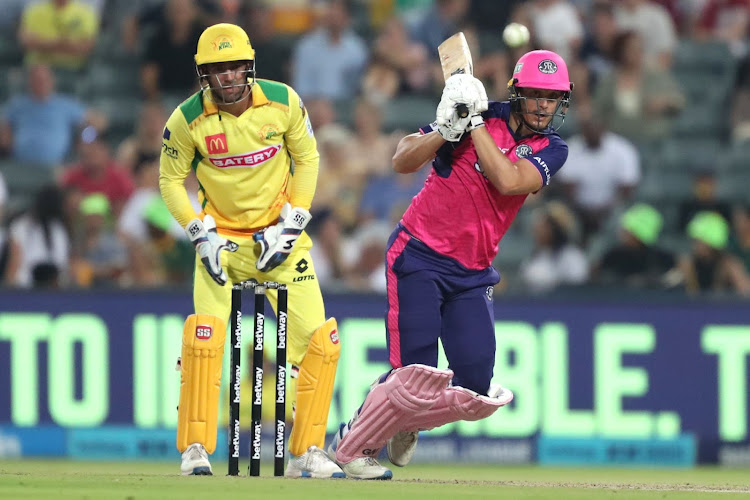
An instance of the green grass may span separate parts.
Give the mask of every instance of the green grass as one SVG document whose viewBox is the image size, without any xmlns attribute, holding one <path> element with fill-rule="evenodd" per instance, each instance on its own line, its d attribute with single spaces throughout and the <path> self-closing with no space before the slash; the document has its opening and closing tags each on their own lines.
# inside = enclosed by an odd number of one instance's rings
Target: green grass
<svg viewBox="0 0 750 500">
<path fill-rule="evenodd" d="M 184 500 L 192 498 L 206 500 L 235 499 L 294 499 L 301 500 L 364 499 L 452 500 L 486 498 L 552 500 L 619 499 L 678 499 L 747 498 L 750 493 L 750 475 L 743 469 L 700 468 L 683 470 L 595 469 L 467 465 L 456 466 L 436 465 L 416 465 L 394 470 L 395 480 L 380 482 L 341 480 L 293 480 L 264 476 L 260 478 L 226 477 L 226 463 L 214 463 L 215 477 L 182 477 L 178 475 L 179 464 L 167 463 L 50 461 L 46 460 L 0 461 L 0 499 L 121 499 L 125 500 L 166 499 Z M 264 464 L 263 474 L 270 474 L 272 464 Z"/>
</svg>

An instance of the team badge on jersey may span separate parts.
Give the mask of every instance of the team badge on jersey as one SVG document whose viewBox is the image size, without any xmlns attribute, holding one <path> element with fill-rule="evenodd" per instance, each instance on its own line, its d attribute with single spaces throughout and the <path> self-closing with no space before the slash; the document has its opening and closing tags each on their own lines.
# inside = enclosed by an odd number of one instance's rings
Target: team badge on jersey
<svg viewBox="0 0 750 500">
<path fill-rule="evenodd" d="M 209 154 L 216 154 L 227 153 L 228 149 L 226 137 L 224 133 L 219 133 L 221 134 L 216 134 L 205 137 L 206 146 Z"/>
<path fill-rule="evenodd" d="M 516 147 L 515 152 L 517 158 L 521 159 L 526 157 L 532 154 L 533 150 L 530 145 L 526 144 L 521 144 Z"/>
<path fill-rule="evenodd" d="M 278 135 L 279 133 L 275 125 L 273 124 L 267 124 L 259 128 L 258 135 L 261 140 L 269 140 Z"/>
</svg>

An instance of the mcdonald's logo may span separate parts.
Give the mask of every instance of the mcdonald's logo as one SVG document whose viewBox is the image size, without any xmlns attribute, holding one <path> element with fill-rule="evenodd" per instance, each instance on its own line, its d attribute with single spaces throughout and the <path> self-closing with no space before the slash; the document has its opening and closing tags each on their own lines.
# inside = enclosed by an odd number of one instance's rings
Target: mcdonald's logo
<svg viewBox="0 0 750 500">
<path fill-rule="evenodd" d="M 209 154 L 219 154 L 228 152 L 227 141 L 224 133 L 219 133 L 221 134 L 216 134 L 205 137 L 206 146 Z"/>
</svg>

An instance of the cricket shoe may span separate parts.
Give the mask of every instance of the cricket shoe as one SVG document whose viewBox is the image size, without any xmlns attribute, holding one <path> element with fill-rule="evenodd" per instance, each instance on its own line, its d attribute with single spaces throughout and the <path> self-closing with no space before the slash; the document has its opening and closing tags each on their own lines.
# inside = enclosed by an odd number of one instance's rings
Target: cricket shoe
<svg viewBox="0 0 750 500">
<path fill-rule="evenodd" d="M 387 444 L 387 454 L 391 463 L 399 467 L 404 467 L 410 462 L 416 450 L 419 435 L 419 431 L 400 431 L 391 438 Z"/>
<path fill-rule="evenodd" d="M 297 457 L 293 456 L 290 457 L 285 473 L 285 477 L 304 478 L 316 478 L 320 479 L 335 478 L 346 478 L 345 474 L 337 464 L 329 458 L 325 451 L 313 445 L 309 447 L 305 453 Z"/>
<path fill-rule="evenodd" d="M 341 463 L 336 460 L 336 449 L 339 442 L 348 429 L 347 425 L 342 423 L 334 439 L 327 449 L 328 457 L 339 465 L 348 478 L 354 479 L 375 480 L 387 480 L 392 479 L 393 475 L 389 469 L 380 465 L 377 460 L 371 457 L 361 457 L 353 460 L 347 463 Z"/>
<path fill-rule="evenodd" d="M 181 474 L 185 476 L 190 475 L 212 475 L 212 470 L 208 459 L 208 455 L 203 445 L 199 443 L 193 443 L 182 453 Z"/>
</svg>

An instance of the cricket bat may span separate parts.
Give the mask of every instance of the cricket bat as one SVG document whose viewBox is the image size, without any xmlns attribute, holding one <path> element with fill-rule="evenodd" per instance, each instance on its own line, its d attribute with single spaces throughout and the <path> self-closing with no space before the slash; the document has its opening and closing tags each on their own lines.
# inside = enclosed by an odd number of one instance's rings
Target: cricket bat
<svg viewBox="0 0 750 500">
<path fill-rule="evenodd" d="M 473 65 L 471 53 L 463 32 L 458 32 L 441 43 L 438 48 L 439 57 L 445 81 L 451 76 L 455 74 L 468 74 L 473 75 Z M 458 114 L 461 118 L 465 118 L 469 113 L 468 107 L 464 104 L 458 104 L 457 109 Z"/>
</svg>

